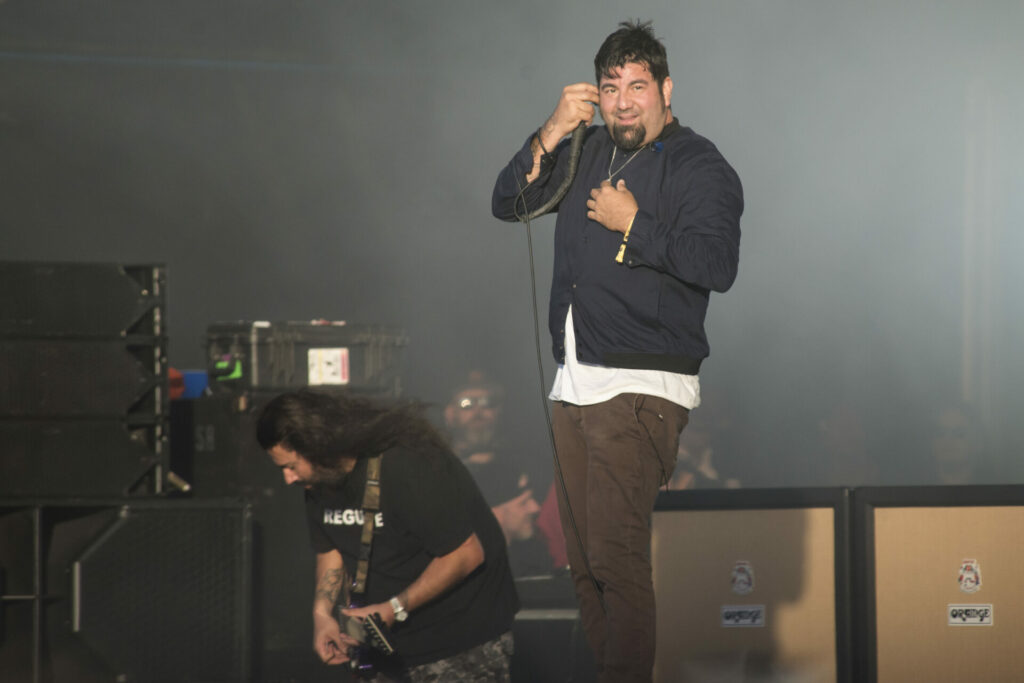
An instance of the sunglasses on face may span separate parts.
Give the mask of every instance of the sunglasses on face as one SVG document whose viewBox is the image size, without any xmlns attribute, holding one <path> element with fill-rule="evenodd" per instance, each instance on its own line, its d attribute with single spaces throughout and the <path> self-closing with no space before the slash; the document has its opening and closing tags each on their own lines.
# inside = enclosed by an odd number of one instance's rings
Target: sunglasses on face
<svg viewBox="0 0 1024 683">
<path fill-rule="evenodd" d="M 467 410 L 475 408 L 487 409 L 495 406 L 495 402 L 490 397 L 484 396 L 478 397 L 467 397 L 461 398 L 458 402 L 458 407 L 463 410 Z"/>
</svg>

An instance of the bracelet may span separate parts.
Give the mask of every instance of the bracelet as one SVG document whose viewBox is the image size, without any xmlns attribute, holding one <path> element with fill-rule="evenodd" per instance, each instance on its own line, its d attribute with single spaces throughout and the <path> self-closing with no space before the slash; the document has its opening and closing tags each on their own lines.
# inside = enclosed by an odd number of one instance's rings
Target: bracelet
<svg viewBox="0 0 1024 683">
<path fill-rule="evenodd" d="M 634 214 L 629 223 L 626 230 L 623 234 L 623 242 L 627 242 L 631 229 L 636 217 L 636 214 Z"/>
<path fill-rule="evenodd" d="M 623 235 L 623 239 L 615 259 L 615 263 L 623 263 L 625 250 L 631 229 L 636 217 L 635 213 Z"/>
<path fill-rule="evenodd" d="M 544 156 L 550 156 L 550 153 L 543 144 L 541 136 L 543 126 L 538 128 L 535 134 L 539 145 L 542 151 Z"/>
</svg>

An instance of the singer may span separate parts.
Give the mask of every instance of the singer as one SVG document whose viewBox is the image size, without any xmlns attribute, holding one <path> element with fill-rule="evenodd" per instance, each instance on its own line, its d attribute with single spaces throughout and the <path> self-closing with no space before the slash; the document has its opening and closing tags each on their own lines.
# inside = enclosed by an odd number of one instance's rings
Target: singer
<svg viewBox="0 0 1024 683">
<path fill-rule="evenodd" d="M 556 209 L 554 266 L 548 319 L 558 368 L 550 394 L 555 445 L 567 492 L 559 491 L 559 508 L 583 624 L 602 681 L 651 681 L 655 646 L 655 599 L 651 577 L 650 522 L 657 491 L 673 472 L 680 433 L 700 401 L 699 368 L 709 351 L 704 325 L 710 291 L 728 291 L 737 274 L 743 197 L 739 177 L 711 142 L 679 123 L 670 110 L 673 89 L 664 48 L 649 23 L 625 22 L 604 41 L 595 58 L 596 86 L 587 82 L 565 86 L 553 114 L 528 139 L 497 178 L 491 203 L 496 218 L 513 221 L 552 197 L 567 173 L 568 145 L 564 138 L 582 124 L 588 124 L 576 179 Z M 591 126 L 596 104 L 605 125 Z"/>
</svg>

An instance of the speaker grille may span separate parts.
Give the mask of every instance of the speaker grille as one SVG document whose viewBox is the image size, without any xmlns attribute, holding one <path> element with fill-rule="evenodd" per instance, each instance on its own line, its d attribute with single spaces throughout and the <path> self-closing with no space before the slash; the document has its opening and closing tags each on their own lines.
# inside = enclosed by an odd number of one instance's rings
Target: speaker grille
<svg viewBox="0 0 1024 683">
<path fill-rule="evenodd" d="M 118 675 L 130 681 L 242 681 L 248 677 L 248 559 L 249 555 L 248 508 L 170 509 L 125 507 L 117 520 L 88 547 L 74 566 L 76 607 L 73 627 Z"/>
</svg>

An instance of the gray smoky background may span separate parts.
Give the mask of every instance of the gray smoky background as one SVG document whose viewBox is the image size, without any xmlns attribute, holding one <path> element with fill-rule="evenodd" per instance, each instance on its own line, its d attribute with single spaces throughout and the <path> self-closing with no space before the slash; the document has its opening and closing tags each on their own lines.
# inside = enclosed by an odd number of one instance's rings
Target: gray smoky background
<svg viewBox="0 0 1024 683">
<path fill-rule="evenodd" d="M 549 460 L 533 326 L 531 277 L 536 277 L 545 386 L 554 370 L 546 324 L 553 218 L 534 221 L 532 275 L 525 228 L 492 219 L 489 198 L 497 172 L 552 110 L 564 84 L 594 79 L 592 58 L 602 40 L 625 18 L 650 19 L 668 49 L 677 118 L 715 142 L 743 179 L 746 197 L 739 278 L 729 293 L 713 295 L 708 323 L 712 354 L 701 373 L 705 405 L 693 412 L 691 426 L 711 433 L 718 465 L 749 487 L 940 483 L 945 466 L 968 470 L 966 483 L 1022 482 L 1022 371 L 1024 215 L 1024 88 L 1024 6 L 1020 2 L 755 0 L 641 1 L 623 7 L 587 2 L 260 0 L 208 2 L 4 0 L 0 6 L 0 258 L 6 260 L 166 263 L 171 365 L 203 369 L 205 329 L 214 321 L 331 319 L 402 327 L 410 336 L 403 377 L 406 395 L 439 406 L 470 369 L 479 368 L 506 386 L 506 419 L 527 442 L 522 457 Z"/>
</svg>

